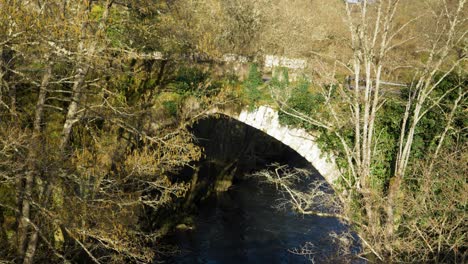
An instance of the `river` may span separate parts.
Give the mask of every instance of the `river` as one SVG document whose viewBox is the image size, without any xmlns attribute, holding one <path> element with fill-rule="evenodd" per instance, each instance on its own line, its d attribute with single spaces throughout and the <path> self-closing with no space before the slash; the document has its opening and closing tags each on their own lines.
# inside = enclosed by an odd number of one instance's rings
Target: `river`
<svg viewBox="0 0 468 264">
<path fill-rule="evenodd" d="M 261 184 L 256 180 L 250 179 L 235 184 L 228 191 L 209 198 L 201 203 L 200 210 L 195 220 L 194 229 L 190 230 L 179 230 L 171 237 L 171 241 L 178 246 L 180 253 L 170 259 L 168 263 L 227 263 L 312 263 L 307 257 L 291 253 L 295 248 L 299 248 L 309 242 L 314 244 L 316 253 L 312 256 L 317 263 L 336 263 L 338 259 L 335 259 L 336 247 L 331 241 L 329 236 L 330 232 L 339 232 L 347 229 L 337 219 L 314 216 L 303 216 L 295 214 L 290 211 L 279 211 L 272 207 L 281 196 L 273 187 Z"/>
<path fill-rule="evenodd" d="M 185 228 L 177 229 L 167 237 L 165 242 L 174 245 L 178 248 L 178 253 L 163 260 L 168 263 L 202 263 L 206 264 L 255 263 L 336 263 L 350 262 L 346 257 L 337 256 L 337 245 L 332 242 L 330 235 L 333 232 L 339 233 L 348 229 L 336 219 L 307 215 L 299 215 L 289 210 L 277 210 L 275 206 L 283 196 L 273 185 L 262 183 L 258 178 L 245 176 L 274 162 L 311 170 L 314 179 L 323 179 L 307 161 L 295 152 L 262 132 L 229 119 L 210 119 L 202 121 L 193 128 L 194 135 L 201 139 L 200 143 L 207 157 L 198 165 L 201 169 L 198 178 L 198 185 L 208 186 L 218 178 L 221 169 L 207 169 L 206 164 L 214 160 L 226 164 L 233 160 L 237 160 L 236 175 L 231 186 L 224 192 L 214 192 L 208 196 L 206 191 L 202 191 L 193 202 L 197 208 L 193 216 L 193 222 Z M 294 249 L 299 249 L 307 243 L 313 246 L 314 254 L 306 256 L 293 253 Z M 207 186 L 204 190 L 211 189 Z"/>
</svg>

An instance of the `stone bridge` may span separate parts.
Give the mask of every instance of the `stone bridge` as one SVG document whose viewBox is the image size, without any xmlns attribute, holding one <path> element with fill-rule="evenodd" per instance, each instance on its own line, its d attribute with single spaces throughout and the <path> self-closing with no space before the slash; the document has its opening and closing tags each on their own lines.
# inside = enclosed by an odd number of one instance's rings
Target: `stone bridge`
<svg viewBox="0 0 468 264">
<path fill-rule="evenodd" d="M 334 157 L 326 156 L 320 149 L 316 142 L 315 137 L 303 129 L 291 128 L 280 124 L 278 112 L 274 109 L 267 106 L 261 106 L 251 111 L 243 110 L 239 113 L 234 114 L 227 111 L 219 110 L 213 110 L 211 114 L 220 114 L 228 116 L 254 128 L 260 130 L 293 149 L 299 154 L 312 164 L 315 168 L 325 179 L 329 183 L 333 186 L 335 181 L 341 175 L 340 171 L 336 165 Z"/>
</svg>

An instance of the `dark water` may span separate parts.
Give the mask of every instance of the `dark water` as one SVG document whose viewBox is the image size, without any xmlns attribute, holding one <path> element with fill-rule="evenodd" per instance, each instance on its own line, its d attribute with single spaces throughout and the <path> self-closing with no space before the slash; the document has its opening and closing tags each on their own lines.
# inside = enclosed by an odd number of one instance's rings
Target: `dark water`
<svg viewBox="0 0 468 264">
<path fill-rule="evenodd" d="M 311 179 L 324 179 L 321 175 L 302 157 L 287 146 L 262 132 L 230 118 L 208 118 L 197 123 L 192 130 L 207 158 L 196 166 L 201 167 L 197 184 L 199 188 L 192 203 L 197 208 L 193 216 L 194 222 L 192 230 L 178 230 L 168 237 L 166 243 L 176 245 L 181 253 L 164 260 L 169 263 L 220 263 L 224 264 L 237 263 L 312 263 L 308 258 L 291 252 L 294 248 L 299 248 L 308 242 L 314 244 L 314 253 L 311 257 L 315 263 L 343 263 L 345 259 L 335 258 L 337 250 L 330 238 L 330 232 L 340 233 L 346 229 L 337 219 L 297 215 L 290 210 L 279 211 L 273 208 L 283 196 L 274 186 L 259 183 L 258 179 L 244 176 L 256 171 L 264 169 L 273 162 L 310 170 L 313 176 Z M 224 167 L 214 168 L 206 165 L 211 163 L 206 161 L 215 161 L 221 164 L 229 164 L 236 160 L 234 183 L 226 192 L 211 195 L 203 199 L 216 181 Z"/>
<path fill-rule="evenodd" d="M 290 253 L 295 248 L 299 248 L 307 242 L 313 243 L 317 252 L 314 256 L 316 263 L 332 263 L 341 262 L 327 260 L 336 253 L 335 247 L 330 240 L 328 234 L 333 231 L 340 232 L 346 228 L 335 219 L 312 216 L 300 216 L 287 211 L 279 211 L 271 207 L 282 197 L 275 189 L 251 179 L 243 181 L 231 187 L 229 191 L 208 199 L 201 204 L 199 213 L 196 218 L 194 230 L 177 231 L 171 239 L 180 249 L 181 253 L 171 259 L 168 263 L 308 263 L 312 263 L 305 256 Z"/>
</svg>

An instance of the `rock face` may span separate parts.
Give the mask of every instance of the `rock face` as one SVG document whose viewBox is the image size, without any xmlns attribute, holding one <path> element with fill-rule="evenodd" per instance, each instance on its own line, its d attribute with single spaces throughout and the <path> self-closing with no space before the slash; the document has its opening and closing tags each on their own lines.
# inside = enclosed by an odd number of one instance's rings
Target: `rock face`
<svg viewBox="0 0 468 264">
<path fill-rule="evenodd" d="M 312 164 L 323 177 L 332 185 L 334 185 L 334 181 L 338 179 L 341 174 L 335 163 L 334 157 L 330 156 L 327 157 L 319 148 L 314 136 L 310 134 L 304 129 L 291 128 L 280 124 L 278 113 L 277 111 L 267 106 L 261 106 L 253 111 L 244 110 L 238 115 L 227 114 L 232 118 L 236 119 L 241 122 L 260 130 L 276 139 L 294 150 Z"/>
</svg>

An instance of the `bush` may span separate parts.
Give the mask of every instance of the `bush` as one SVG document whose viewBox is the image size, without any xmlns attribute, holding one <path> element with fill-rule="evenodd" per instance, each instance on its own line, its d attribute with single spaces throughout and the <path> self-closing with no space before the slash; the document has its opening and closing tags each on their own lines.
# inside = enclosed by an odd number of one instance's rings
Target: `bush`
<svg viewBox="0 0 468 264">
<path fill-rule="evenodd" d="M 466 153 L 467 144 L 444 149 L 435 162 L 433 171 L 427 171 L 427 161 L 416 160 L 412 177 L 408 179 L 408 183 L 401 196 L 401 224 L 399 228 L 398 243 L 395 248 L 401 260 L 408 262 L 435 263 L 466 263 L 466 259 L 468 250 L 466 240 L 466 213 L 468 200 L 466 194 L 468 187 L 466 176 L 468 172 L 468 157 Z"/>
<path fill-rule="evenodd" d="M 446 94 L 444 98 L 438 103 L 436 107 L 431 108 L 420 120 L 416 129 L 412 149 L 413 157 L 416 159 L 421 159 L 425 157 L 427 152 L 433 151 L 436 146 L 439 139 L 439 135 L 445 130 L 446 118 L 451 109 L 456 98 L 458 97 L 459 89 L 465 89 L 468 84 L 468 80 L 467 76 L 452 73 L 444 78 L 434 90 L 431 95 L 432 99 L 427 101 L 423 107 L 427 109 L 439 98 Z M 464 138 L 468 135 L 465 131 L 468 124 L 468 116 L 466 111 L 463 111 L 463 107 L 460 107 L 455 113 L 451 128 L 454 131 L 461 131 L 461 138 Z M 458 140 L 458 136 L 454 137 L 451 135 L 457 135 L 457 133 L 450 133 L 445 139 L 446 145 L 454 144 L 454 142 Z M 407 97 L 410 96 L 410 89 L 405 89 L 402 94 L 403 99 L 407 100 Z M 441 78 L 442 74 L 440 73 L 434 77 L 434 82 L 436 82 Z"/>
<path fill-rule="evenodd" d="M 235 72 L 233 71 L 229 71 L 231 72 L 226 73 L 223 77 L 224 82 L 229 85 L 235 85 L 239 84 L 239 78 Z"/>
<path fill-rule="evenodd" d="M 169 115 L 175 117 L 177 117 L 178 107 L 178 103 L 175 101 L 165 101 L 162 103 L 164 108 Z"/>
<path fill-rule="evenodd" d="M 200 96 L 205 95 L 214 91 L 221 87 L 221 82 L 212 82 L 210 73 L 208 71 L 204 71 L 198 68 L 194 67 L 183 67 L 178 70 L 174 79 L 170 85 L 175 93 L 183 95 L 189 95 Z"/>
<path fill-rule="evenodd" d="M 317 113 L 320 108 L 320 106 L 324 101 L 323 95 L 318 94 L 314 94 L 309 91 L 310 81 L 304 78 L 298 81 L 296 86 L 292 88 L 290 97 L 287 101 L 287 106 L 291 109 L 293 109 L 305 115 L 312 116 Z M 310 124 L 299 119 L 291 116 L 287 114 L 280 112 L 279 117 L 280 123 L 287 125 L 298 126 L 305 128 L 310 128 Z"/>
<path fill-rule="evenodd" d="M 270 87 L 275 89 L 279 89 L 283 90 L 287 87 L 289 86 L 289 76 L 288 69 L 283 67 L 280 67 L 274 71 L 273 77 L 270 83 Z"/>
<path fill-rule="evenodd" d="M 258 68 L 258 64 L 251 64 L 249 70 L 248 76 L 246 80 L 244 82 L 244 91 L 249 103 L 251 106 L 256 104 L 261 98 L 261 91 L 259 90 L 260 84 L 261 86 L 263 82 L 262 79 L 262 75 Z"/>
</svg>

